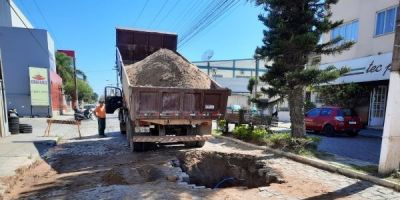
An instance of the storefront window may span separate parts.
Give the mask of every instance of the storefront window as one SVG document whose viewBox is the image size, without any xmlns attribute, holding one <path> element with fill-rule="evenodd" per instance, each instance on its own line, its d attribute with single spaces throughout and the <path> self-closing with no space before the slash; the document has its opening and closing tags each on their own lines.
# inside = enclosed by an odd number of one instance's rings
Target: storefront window
<svg viewBox="0 0 400 200">
<path fill-rule="evenodd" d="M 395 23 L 396 13 L 397 7 L 393 8 L 390 8 L 388 9 L 377 13 L 376 22 L 376 27 L 375 34 L 376 36 L 383 35 L 385 34 L 394 32 L 395 27 Z"/>
</svg>

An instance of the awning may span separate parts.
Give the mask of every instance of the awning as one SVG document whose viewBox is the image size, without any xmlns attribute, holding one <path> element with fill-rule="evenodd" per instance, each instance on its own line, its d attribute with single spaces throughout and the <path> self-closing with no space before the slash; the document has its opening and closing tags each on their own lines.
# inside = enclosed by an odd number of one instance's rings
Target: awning
<svg viewBox="0 0 400 200">
<path fill-rule="evenodd" d="M 352 70 L 346 74 L 345 74 L 334 81 L 330 82 L 330 84 L 335 84 L 365 82 L 385 80 L 389 80 L 390 71 L 392 60 L 392 52 L 388 53 L 349 60 L 339 62 L 324 64 L 320 65 L 320 69 L 325 69 L 329 66 L 334 66 L 339 69 L 343 67 L 348 67 Z"/>
</svg>

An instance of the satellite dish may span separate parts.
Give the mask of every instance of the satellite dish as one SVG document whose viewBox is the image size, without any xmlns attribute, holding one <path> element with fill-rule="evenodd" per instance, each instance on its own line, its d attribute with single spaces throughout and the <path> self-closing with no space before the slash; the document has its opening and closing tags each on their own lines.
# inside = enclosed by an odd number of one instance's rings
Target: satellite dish
<svg viewBox="0 0 400 200">
<path fill-rule="evenodd" d="M 203 53 L 202 58 L 203 61 L 208 61 L 213 57 L 214 53 L 214 51 L 212 50 L 207 50 Z"/>
</svg>

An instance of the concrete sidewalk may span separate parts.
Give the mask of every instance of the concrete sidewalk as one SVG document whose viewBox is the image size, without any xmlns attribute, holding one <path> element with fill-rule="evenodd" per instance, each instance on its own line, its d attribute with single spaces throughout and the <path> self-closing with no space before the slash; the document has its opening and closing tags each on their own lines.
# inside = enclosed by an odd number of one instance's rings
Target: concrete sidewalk
<svg viewBox="0 0 400 200">
<path fill-rule="evenodd" d="M 20 123 L 29 124 L 33 126 L 33 133 L 27 134 L 22 133 L 9 136 L 8 137 L 0 138 L 0 177 L 6 177 L 15 175 L 15 170 L 23 166 L 26 166 L 31 164 L 42 156 L 46 153 L 48 149 L 56 145 L 58 140 L 59 140 L 60 136 L 43 137 L 44 131 L 47 126 L 46 122 L 47 118 L 20 118 Z M 72 119 L 72 116 L 58 116 L 53 119 Z M 0 184 L 0 198 L 4 190 L 4 185 Z"/>
</svg>

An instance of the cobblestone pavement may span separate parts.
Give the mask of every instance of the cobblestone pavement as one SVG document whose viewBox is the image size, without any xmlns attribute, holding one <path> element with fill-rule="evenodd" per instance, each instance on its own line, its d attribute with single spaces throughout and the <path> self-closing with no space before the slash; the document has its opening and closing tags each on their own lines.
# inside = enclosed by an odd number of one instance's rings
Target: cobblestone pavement
<svg viewBox="0 0 400 200">
<path fill-rule="evenodd" d="M 381 143 L 381 138 L 373 137 L 363 137 L 365 136 L 350 137 L 342 135 L 339 135 L 335 137 L 325 137 L 327 136 L 315 135 L 321 137 L 322 139 L 318 147 L 319 150 L 324 151 L 338 155 L 371 163 L 378 164 L 379 162 Z"/>
<path fill-rule="evenodd" d="M 280 169 L 288 183 L 286 184 L 273 184 L 272 186 L 268 187 L 259 188 L 260 194 L 264 197 L 280 199 L 400 199 L 400 193 L 393 190 L 364 181 L 350 178 L 337 174 L 329 172 L 281 157 L 277 157 L 272 154 L 265 153 L 260 150 L 254 150 L 228 141 L 224 141 L 220 139 L 214 139 L 203 148 L 218 151 L 243 153 L 264 156 L 269 162 L 273 166 Z M 323 193 L 315 196 L 302 196 L 302 193 L 314 194 Z"/>
<path fill-rule="evenodd" d="M 62 143 L 52 150 L 45 162 L 38 163 L 25 170 L 21 170 L 19 176 L 8 179 L 12 183 L 5 199 L 285 199 L 289 200 L 294 199 L 400 199 L 400 193 L 377 185 L 325 171 L 278 156 L 221 139 L 212 139 L 200 150 L 257 155 L 267 162 L 269 166 L 278 170 L 286 182 L 263 187 L 250 189 L 237 187 L 213 190 L 209 189 L 195 189 L 173 182 L 167 181 L 162 173 L 170 171 L 165 163 L 175 158 L 176 154 L 182 151 L 190 151 L 180 146 L 161 146 L 157 150 L 143 153 L 131 153 L 127 147 L 125 138 L 117 132 L 118 122 L 116 118 L 110 117 L 107 121 L 107 138 L 97 138 L 96 133 L 96 121 L 83 122 L 83 139 L 76 139 L 76 132 L 75 127 L 67 126 L 62 127 L 60 131 L 55 130 L 54 134 L 59 135 L 62 131 L 66 134 Z"/>
</svg>

